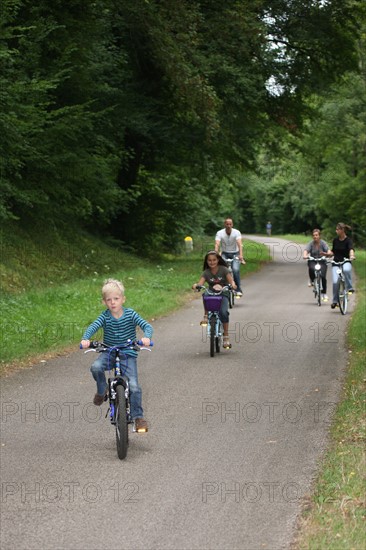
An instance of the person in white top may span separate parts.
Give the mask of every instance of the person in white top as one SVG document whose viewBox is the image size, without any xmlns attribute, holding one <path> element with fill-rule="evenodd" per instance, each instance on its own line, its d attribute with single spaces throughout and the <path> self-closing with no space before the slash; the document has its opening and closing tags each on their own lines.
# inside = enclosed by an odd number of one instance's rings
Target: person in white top
<svg viewBox="0 0 366 550">
<path fill-rule="evenodd" d="M 233 259 L 232 266 L 233 275 L 237 288 L 237 295 L 241 297 L 242 293 L 240 278 L 240 263 L 245 264 L 245 261 L 243 257 L 243 249 L 241 232 L 238 230 L 233 228 L 233 221 L 230 217 L 224 220 L 224 229 L 218 231 L 215 238 L 215 251 L 219 253 L 221 247 L 221 256 L 225 259 Z"/>
</svg>

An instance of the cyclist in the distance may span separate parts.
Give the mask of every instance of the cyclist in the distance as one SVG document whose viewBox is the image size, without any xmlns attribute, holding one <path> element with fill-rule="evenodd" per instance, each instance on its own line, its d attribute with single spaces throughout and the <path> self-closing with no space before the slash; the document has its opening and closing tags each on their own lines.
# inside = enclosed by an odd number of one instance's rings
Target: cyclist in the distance
<svg viewBox="0 0 366 550">
<path fill-rule="evenodd" d="M 313 240 L 309 242 L 305 248 L 303 255 L 303 258 L 308 261 L 308 268 L 311 285 L 314 283 L 315 275 L 315 269 L 316 261 L 307 259 L 310 257 L 317 258 L 321 258 L 325 256 L 332 256 L 332 255 L 326 242 L 320 238 L 321 233 L 319 229 L 315 228 L 312 232 Z M 327 266 L 326 262 L 321 262 L 322 294 L 322 301 L 328 301 L 328 297 L 326 293 L 327 289 L 327 281 L 326 277 L 327 273 Z"/>
<path fill-rule="evenodd" d="M 242 296 L 241 282 L 240 277 L 240 263 L 245 264 L 245 261 L 243 257 L 242 237 L 240 231 L 233 228 L 233 220 L 230 218 L 226 218 L 224 222 L 224 229 L 218 231 L 215 238 L 215 251 L 220 254 L 220 247 L 221 249 L 221 256 L 224 260 L 229 259 L 233 259 L 232 266 L 233 275 L 237 290 L 236 292 L 238 297 Z"/>
<path fill-rule="evenodd" d="M 351 238 L 347 236 L 346 231 L 351 229 L 351 227 L 341 222 L 336 225 L 337 237 L 333 240 L 332 249 L 331 251 L 334 256 L 333 260 L 336 262 L 341 262 L 346 258 L 353 260 L 355 259 L 355 252 L 353 246 L 353 242 Z M 343 271 L 345 278 L 346 291 L 353 294 L 354 290 L 352 284 L 352 266 L 350 262 L 346 262 L 343 266 Z M 333 292 L 333 300 L 331 306 L 332 310 L 336 307 L 338 302 L 337 289 L 338 276 L 337 271 L 337 266 L 332 266 Z"/>
</svg>

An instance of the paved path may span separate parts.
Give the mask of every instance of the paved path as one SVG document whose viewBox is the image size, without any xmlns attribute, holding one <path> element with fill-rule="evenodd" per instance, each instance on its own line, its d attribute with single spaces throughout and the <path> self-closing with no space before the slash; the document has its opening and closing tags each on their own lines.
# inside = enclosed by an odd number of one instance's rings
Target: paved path
<svg viewBox="0 0 366 550">
<path fill-rule="evenodd" d="M 209 347 L 199 326 L 202 310 L 200 296 L 177 313 L 154 322 L 156 347 L 140 356 L 140 379 L 143 389 L 143 402 L 151 430 L 145 435 L 132 434 L 127 460 L 117 460 L 113 429 L 104 417 L 106 406 L 95 408 L 90 401 L 94 393 L 94 383 L 89 372 L 91 356 L 78 352 L 20 372 L 2 380 L 1 453 L 2 494 L 1 549 L 36 550 L 173 549 L 233 549 L 248 550 L 289 548 L 301 507 L 301 499 L 309 493 L 319 460 L 326 445 L 329 424 L 339 393 L 347 361 L 344 336 L 349 315 L 344 317 L 327 306 L 317 307 L 307 284 L 306 266 L 298 246 L 268 237 L 275 260 L 244 281 L 244 295 L 231 312 L 232 349 L 210 359 Z"/>
</svg>

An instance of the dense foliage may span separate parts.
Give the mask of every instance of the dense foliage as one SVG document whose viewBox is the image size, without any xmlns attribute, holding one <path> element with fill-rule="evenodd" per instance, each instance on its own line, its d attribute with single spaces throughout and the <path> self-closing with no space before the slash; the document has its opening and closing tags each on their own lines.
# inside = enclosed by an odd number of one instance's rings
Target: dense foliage
<svg viewBox="0 0 366 550">
<path fill-rule="evenodd" d="M 362 70 L 358 73 L 347 73 L 333 86 L 320 96 L 312 97 L 307 101 L 313 113 L 307 120 L 301 134 L 289 136 L 281 144 L 281 149 L 274 153 L 264 148 L 259 155 L 256 173 L 247 175 L 248 186 L 243 185 L 240 202 L 245 212 L 243 224 L 247 231 L 263 231 L 267 218 L 271 219 L 273 227 L 277 232 L 305 231 L 315 227 L 321 227 L 329 236 L 334 234 L 335 223 L 343 220 L 352 227 L 352 235 L 358 244 L 366 246 L 366 71 Z"/>
<path fill-rule="evenodd" d="M 171 247 L 188 232 L 216 228 L 228 211 L 246 228 L 262 230 L 263 218 L 286 219 L 290 229 L 305 226 L 319 215 L 332 219 L 328 197 L 333 188 L 362 182 L 364 167 L 361 154 L 364 143 L 353 126 L 353 139 L 347 132 L 364 104 L 364 75 L 350 74 L 337 88 L 329 88 L 345 71 L 357 71 L 362 3 L 356 0 L 234 0 L 227 2 L 216 0 L 38 0 L 3 0 L 1 29 L 0 118 L 1 144 L 0 218 L 23 224 L 30 220 L 57 225 L 75 223 L 110 234 L 136 248 Z M 322 142 L 334 117 L 344 118 L 343 134 L 324 152 Z M 308 200 L 315 182 L 310 170 L 320 170 L 325 192 L 320 201 Z M 363 223 L 361 201 L 353 200 L 337 217 L 356 217 L 359 224 Z M 321 115 L 307 125 L 303 146 L 297 142 L 303 122 L 315 108 Z M 295 181 L 286 175 L 301 171 L 304 196 L 294 195 Z M 354 93 L 352 106 L 337 99 L 337 93 L 347 95 L 346 87 Z M 336 181 L 330 170 L 334 159 L 341 164 L 340 147 L 346 165 L 335 167 Z M 317 99 L 326 92 L 335 107 L 331 116 L 326 101 Z M 285 167 L 277 154 L 287 152 L 291 167 Z M 365 119 L 356 119 L 363 133 Z M 310 137 L 310 126 L 318 138 Z M 293 141 L 287 136 L 297 134 Z"/>
</svg>

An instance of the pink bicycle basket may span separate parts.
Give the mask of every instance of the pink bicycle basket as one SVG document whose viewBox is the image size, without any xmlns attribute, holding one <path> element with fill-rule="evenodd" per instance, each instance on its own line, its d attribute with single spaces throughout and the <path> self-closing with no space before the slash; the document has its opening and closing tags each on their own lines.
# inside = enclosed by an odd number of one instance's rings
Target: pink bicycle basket
<svg viewBox="0 0 366 550">
<path fill-rule="evenodd" d="M 208 311 L 220 311 L 221 304 L 222 300 L 222 295 L 216 295 L 218 296 L 212 295 L 204 295 L 203 300 L 204 298 L 205 309 Z"/>
</svg>

